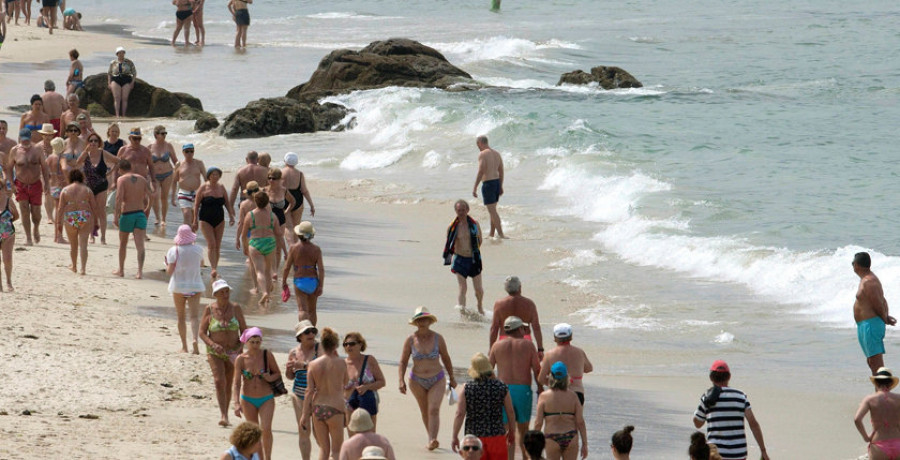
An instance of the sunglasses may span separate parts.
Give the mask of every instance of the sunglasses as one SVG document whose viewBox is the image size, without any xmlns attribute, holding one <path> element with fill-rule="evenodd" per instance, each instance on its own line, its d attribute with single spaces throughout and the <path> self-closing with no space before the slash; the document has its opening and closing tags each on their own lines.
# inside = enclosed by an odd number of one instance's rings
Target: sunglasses
<svg viewBox="0 0 900 460">
<path fill-rule="evenodd" d="M 98 139 L 91 139 L 90 138 L 89 143 L 96 143 L 98 144 L 102 142 Z"/>
<path fill-rule="evenodd" d="M 67 129 L 67 132 L 73 132 L 80 133 L 80 130 L 76 129 Z"/>
<path fill-rule="evenodd" d="M 348 347 L 355 346 L 359 343 L 357 342 L 354 341 L 350 342 L 345 342 L 343 343 L 343 347 Z"/>
<path fill-rule="evenodd" d="M 159 135 L 165 136 L 169 133 L 165 132 L 160 132 L 156 134 Z"/>
<path fill-rule="evenodd" d="M 477 446 L 473 445 L 467 445 L 461 447 L 461 450 L 466 451 L 477 451 L 481 450 L 481 448 Z"/>
<path fill-rule="evenodd" d="M 187 149 L 189 150 L 185 150 L 182 152 L 187 153 L 194 153 L 194 150 L 192 149 Z"/>
</svg>

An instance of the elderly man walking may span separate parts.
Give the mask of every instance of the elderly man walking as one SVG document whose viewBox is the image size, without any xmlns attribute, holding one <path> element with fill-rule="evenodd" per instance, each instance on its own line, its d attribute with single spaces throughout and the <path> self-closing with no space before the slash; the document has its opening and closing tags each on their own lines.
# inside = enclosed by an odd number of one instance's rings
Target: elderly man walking
<svg viewBox="0 0 900 460">
<path fill-rule="evenodd" d="M 566 365 L 571 383 L 568 388 L 575 392 L 582 405 L 584 404 L 584 397 L 583 374 L 592 372 L 593 367 L 584 350 L 571 344 L 573 336 L 573 327 L 566 323 L 560 323 L 553 328 L 554 339 L 557 345 L 553 350 L 546 352 L 542 361 L 540 374 L 538 379 L 540 384 L 547 385 L 548 379 L 553 363 L 560 361 Z"/>
<path fill-rule="evenodd" d="M 524 437 L 529 425 L 534 397 L 531 385 L 533 380 L 537 385 L 539 394 L 544 388 L 537 382 L 540 370 L 540 361 L 537 350 L 531 340 L 524 338 L 525 323 L 518 316 L 508 316 L 504 322 L 504 328 L 507 338 L 496 342 L 491 348 L 489 356 L 491 365 L 496 367 L 499 380 L 507 385 L 515 414 L 504 413 L 504 422 L 507 422 L 507 417 L 515 416 L 517 436 L 510 432 L 510 438 L 515 437 L 523 459 L 527 460 L 523 443 Z M 510 449 L 510 460 L 514 455 L 514 450 Z"/>
</svg>

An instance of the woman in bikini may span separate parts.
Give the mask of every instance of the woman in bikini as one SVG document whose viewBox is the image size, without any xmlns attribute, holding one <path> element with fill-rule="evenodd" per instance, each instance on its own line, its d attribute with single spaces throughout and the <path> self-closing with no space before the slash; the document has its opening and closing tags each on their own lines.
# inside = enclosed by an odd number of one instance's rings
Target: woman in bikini
<svg viewBox="0 0 900 460">
<path fill-rule="evenodd" d="M 287 277 L 293 267 L 293 282 L 295 289 L 298 311 L 299 320 L 309 319 L 313 325 L 317 324 L 317 315 L 316 310 L 317 300 L 323 291 L 325 273 L 321 249 L 311 241 L 315 234 L 315 230 L 310 222 L 302 222 L 294 228 L 294 232 L 298 235 L 299 241 L 290 248 L 282 274 L 282 290 L 288 289 Z"/>
<path fill-rule="evenodd" d="M 62 138 L 56 138 L 50 141 L 51 149 L 50 153 L 46 158 L 48 172 L 50 195 L 49 199 L 46 199 L 44 204 L 45 210 L 51 223 L 55 217 L 59 196 L 63 187 L 67 185 L 66 177 L 63 172 L 61 156 L 66 144 Z M 60 243 L 61 234 L 56 231 L 54 241 Z"/>
<path fill-rule="evenodd" d="M 13 287 L 11 281 L 13 251 L 15 243 L 15 230 L 14 221 L 19 220 L 19 214 L 17 207 L 5 186 L 0 186 L 0 258 L 6 275 L 7 291 L 13 292 Z M 0 282 L 0 292 L 4 291 Z M 4 183 L 8 178 L 4 177 L 3 179 Z"/>
<path fill-rule="evenodd" d="M 345 361 L 348 369 L 349 381 L 345 388 L 345 398 L 349 403 L 350 409 L 363 408 L 370 414 L 373 424 L 377 424 L 376 416 L 378 412 L 378 398 L 377 391 L 386 385 L 386 380 L 375 356 L 362 354 L 368 346 L 360 332 L 350 332 L 345 335 L 343 343 L 344 350 L 347 355 Z M 353 397 L 354 392 L 359 396 Z"/>
<path fill-rule="evenodd" d="M 153 130 L 155 141 L 148 146 L 151 152 L 151 157 L 153 168 L 153 173 L 159 185 L 156 189 L 157 191 L 152 198 L 152 207 L 156 222 L 162 225 L 166 225 L 166 219 L 172 187 L 174 168 L 179 161 L 172 144 L 166 141 L 167 132 L 164 126 L 158 125 Z"/>
<path fill-rule="evenodd" d="M 294 205 L 294 198 L 288 192 L 283 183 L 281 170 L 274 168 L 270 168 L 268 174 L 268 185 L 266 189 L 272 209 L 284 229 L 293 228 L 295 224 L 289 218 L 289 209 Z M 279 235 L 279 237 L 284 238 L 284 234 Z"/>
<path fill-rule="evenodd" d="M 168 289 L 172 295 L 177 314 L 178 328 L 182 346 L 181 352 L 187 353 L 185 304 L 189 304 L 190 312 L 191 328 L 193 335 L 193 354 L 199 354 L 198 345 L 198 322 L 200 298 L 205 289 L 201 273 L 201 266 L 203 259 L 203 252 L 202 247 L 195 245 L 196 236 L 188 225 L 181 225 L 177 230 L 174 240 L 175 246 L 169 249 L 165 257 L 166 265 L 166 272 L 170 277 Z"/>
<path fill-rule="evenodd" d="M 84 87 L 83 74 L 84 69 L 82 64 L 79 59 L 79 53 L 77 49 L 73 49 L 68 53 L 71 61 L 70 70 L 67 80 L 67 97 L 72 94 L 78 89 Z"/>
<path fill-rule="evenodd" d="M 287 189 L 294 201 L 290 208 L 289 216 L 292 222 L 301 222 L 304 208 L 304 198 L 309 204 L 311 216 L 315 216 L 315 207 L 306 186 L 305 178 L 302 172 L 295 168 L 299 161 L 298 154 L 289 151 L 284 158 L 285 165 L 282 169 L 283 186 Z M 292 244 L 297 241 L 296 235 L 292 234 L 290 236 Z"/>
<path fill-rule="evenodd" d="M 564 363 L 558 361 L 552 365 L 548 383 L 550 391 L 545 391 L 539 394 L 534 429 L 543 431 L 547 440 L 546 451 L 548 460 L 575 460 L 579 453 L 578 439 L 580 435 L 581 443 L 580 453 L 584 459 L 588 453 L 586 427 L 582 410 L 582 406 L 576 394 L 568 389 L 569 375 Z"/>
<path fill-rule="evenodd" d="M 191 19 L 194 7 L 192 0 L 172 0 L 172 4 L 176 6 L 176 27 L 170 45 L 175 46 L 178 35 L 181 31 L 183 27 L 184 33 L 185 46 L 191 45 L 189 40 Z"/>
<path fill-rule="evenodd" d="M 246 258 L 245 262 L 249 269 L 252 276 L 250 276 L 254 287 L 249 290 L 250 295 L 255 295 L 259 293 L 259 288 L 255 274 L 255 269 L 249 254 L 249 247 L 246 243 L 242 245 L 242 235 L 250 233 L 244 227 L 243 223 L 248 213 L 253 210 L 256 206 L 253 195 L 261 190 L 256 181 L 249 181 L 246 185 L 244 196 L 248 197 L 239 203 L 235 243 L 235 248 L 243 253 Z"/>
<path fill-rule="evenodd" d="M 864 441 L 869 443 L 868 448 L 868 458 L 872 460 L 897 460 L 900 456 L 900 412 L 900 395 L 891 391 L 900 381 L 889 368 L 882 367 L 877 370 L 876 375 L 869 377 L 875 389 L 875 393 L 867 396 L 862 400 L 854 419 L 855 424 Z M 864 419 L 867 414 L 871 414 L 871 420 L 872 428 L 871 433 L 865 429 Z"/>
<path fill-rule="evenodd" d="M 234 365 L 235 370 L 233 387 L 235 414 L 239 418 L 243 416 L 248 421 L 257 423 L 263 431 L 263 451 L 261 456 L 262 460 L 271 460 L 273 443 L 272 424 L 275 407 L 274 395 L 271 388 L 270 383 L 282 378 L 281 373 L 274 356 L 270 351 L 262 349 L 262 331 L 256 327 L 252 327 L 243 331 L 240 341 L 248 345 L 248 350 L 238 356 Z"/>
<path fill-rule="evenodd" d="M 44 123 L 51 123 L 49 116 L 43 111 L 43 101 L 40 95 L 34 94 L 30 100 L 31 110 L 24 113 L 21 117 L 19 131 L 26 128 L 32 131 L 31 139 L 32 143 L 37 143 L 41 141 L 41 136 L 39 132 L 41 130 Z"/>
<path fill-rule="evenodd" d="M 235 222 L 233 208 L 226 206 L 228 199 L 227 189 L 219 182 L 222 176 L 222 171 L 218 168 L 212 167 L 207 170 L 206 176 L 207 182 L 203 183 L 197 191 L 194 203 L 194 219 L 193 226 L 201 230 L 206 241 L 213 278 L 218 276 L 217 269 L 221 248 L 221 244 L 225 229 L 224 220 L 225 209 L 229 215 L 229 225 L 233 226 Z"/>
<path fill-rule="evenodd" d="M 99 229 L 101 244 L 106 245 L 107 214 L 106 207 L 107 194 L 109 187 L 109 178 L 119 160 L 116 156 L 102 149 L 103 142 L 99 134 L 95 132 L 89 135 L 86 148 L 76 161 L 76 168 L 81 168 L 85 176 L 85 183 L 93 192 L 95 210 L 91 242 L 93 243 Z"/>
<path fill-rule="evenodd" d="M 424 307 L 418 307 L 408 324 L 418 327 L 416 331 L 405 340 L 399 366 L 399 389 L 402 394 L 406 394 L 407 389 L 405 373 L 411 357 L 414 363 L 409 375 L 410 383 L 409 388 L 417 401 L 428 436 L 427 450 L 433 450 L 439 447 L 438 434 L 440 423 L 440 408 L 448 378 L 450 387 L 455 388 L 457 384 L 452 372 L 453 368 L 447 346 L 442 336 L 429 329 L 438 319 Z"/>
<path fill-rule="evenodd" d="M 312 396 L 305 399 L 303 415 L 301 421 L 301 428 L 309 428 L 310 419 L 313 418 L 313 430 L 319 449 L 319 460 L 327 460 L 331 458 L 339 458 L 347 419 L 345 411 L 344 388 L 349 380 L 347 366 L 344 360 L 338 356 L 337 349 L 341 339 L 336 332 L 329 328 L 325 328 L 322 333 L 322 355 L 309 364 L 307 393 Z"/>
<path fill-rule="evenodd" d="M 70 250 L 70 256 L 72 264 L 70 268 L 72 272 L 77 272 L 77 257 L 80 252 L 81 260 L 81 267 L 80 274 L 85 276 L 88 238 L 92 230 L 93 218 L 96 213 L 93 194 L 90 189 L 84 183 L 84 175 L 78 168 L 68 172 L 68 179 L 69 185 L 62 190 L 57 208 L 55 221 L 58 233 L 61 233 L 64 226 L 69 240 Z"/>
<path fill-rule="evenodd" d="M 298 345 L 293 349 L 289 353 L 285 371 L 288 376 L 293 376 L 292 400 L 299 433 L 299 446 L 302 460 L 309 460 L 311 452 L 310 430 L 302 425 L 303 407 L 308 385 L 308 371 L 309 363 L 318 358 L 320 354 L 320 344 L 315 340 L 319 330 L 308 320 L 299 322 L 295 327 L 295 335 Z"/>
<path fill-rule="evenodd" d="M 228 404 L 232 397 L 232 386 L 235 375 L 234 366 L 235 359 L 242 353 L 243 349 L 240 339 L 241 334 L 247 327 L 241 307 L 230 301 L 230 287 L 225 280 L 219 279 L 212 284 L 213 295 L 216 300 L 204 309 L 199 328 L 201 340 L 206 344 L 207 358 L 212 373 L 220 415 L 219 426 L 229 426 L 228 411 Z M 203 293 L 198 293 L 195 297 L 199 298 Z"/>
<path fill-rule="evenodd" d="M 275 259 L 286 253 L 283 243 L 283 238 L 275 238 L 281 234 L 281 227 L 273 212 L 268 208 L 269 198 L 266 193 L 254 193 L 253 199 L 257 207 L 246 215 L 243 221 L 242 232 L 240 236 L 243 240 L 244 246 L 249 248 L 249 254 L 256 272 L 257 285 L 262 294 L 258 305 L 264 309 L 268 307 L 271 292 L 273 288 L 273 268 L 275 264 Z"/>
</svg>

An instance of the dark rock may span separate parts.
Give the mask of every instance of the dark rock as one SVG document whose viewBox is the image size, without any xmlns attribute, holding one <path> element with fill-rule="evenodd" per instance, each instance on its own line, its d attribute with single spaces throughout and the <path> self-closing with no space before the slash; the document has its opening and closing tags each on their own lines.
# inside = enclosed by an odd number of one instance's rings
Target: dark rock
<svg viewBox="0 0 900 460">
<path fill-rule="evenodd" d="M 643 84 L 626 71 L 618 67 L 597 66 L 591 69 L 590 74 L 579 70 L 563 74 L 557 84 L 558 86 L 564 84 L 582 85 L 596 82 L 601 87 L 607 90 L 618 88 L 638 88 L 643 87 Z"/>
<path fill-rule="evenodd" d="M 218 120 L 213 116 L 204 116 L 196 120 L 194 127 L 195 132 L 206 132 L 212 130 L 216 128 L 220 125 Z"/>
<path fill-rule="evenodd" d="M 31 110 L 31 106 L 27 104 L 24 105 L 8 106 L 7 109 L 12 112 L 17 113 L 23 114 Z"/>
<path fill-rule="evenodd" d="M 89 104 L 86 109 L 91 117 L 95 117 L 99 118 L 104 117 L 108 117 L 113 116 L 105 110 L 103 106 L 99 104 L 94 102 Z"/>
<path fill-rule="evenodd" d="M 128 99 L 127 116 L 138 117 L 172 117 L 182 106 L 186 106 L 202 112 L 202 104 L 197 98 L 185 93 L 173 93 L 165 89 L 152 86 L 143 80 L 137 79 Z M 115 113 L 114 100 L 108 88 L 106 74 L 98 74 L 87 77 L 83 88 L 78 89 L 75 93 L 79 96 L 81 107 L 88 108 L 93 104 L 97 104 L 108 114 Z"/>
<path fill-rule="evenodd" d="M 301 102 L 293 98 L 281 97 L 280 98 L 262 99 L 250 102 L 247 106 L 232 113 L 225 119 L 220 129 L 220 133 L 228 138 L 247 138 L 296 133 L 309 133 L 321 130 L 328 130 L 337 124 L 349 113 L 348 109 L 340 105 L 327 103 L 323 105 L 316 102 Z"/>
<path fill-rule="evenodd" d="M 382 88 L 391 86 L 412 87 L 423 87 L 447 89 L 455 84 L 472 82 L 469 74 L 451 64 L 436 50 L 410 39 L 395 38 L 384 41 L 376 41 L 359 51 L 343 49 L 333 51 L 323 59 L 309 81 L 290 90 L 286 96 L 305 101 L 318 99 L 324 96 L 359 90 Z"/>
</svg>

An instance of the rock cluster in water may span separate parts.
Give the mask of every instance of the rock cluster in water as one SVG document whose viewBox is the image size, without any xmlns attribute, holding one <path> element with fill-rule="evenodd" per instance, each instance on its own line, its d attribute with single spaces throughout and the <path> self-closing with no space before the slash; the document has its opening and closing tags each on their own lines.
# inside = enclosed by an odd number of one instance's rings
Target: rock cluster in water
<svg viewBox="0 0 900 460">
<path fill-rule="evenodd" d="M 565 84 L 578 85 L 582 85 L 596 83 L 602 88 L 607 90 L 621 88 L 642 88 L 643 84 L 626 71 L 618 67 L 597 66 L 592 68 L 590 73 L 579 70 L 563 74 L 556 86 Z"/>
</svg>

